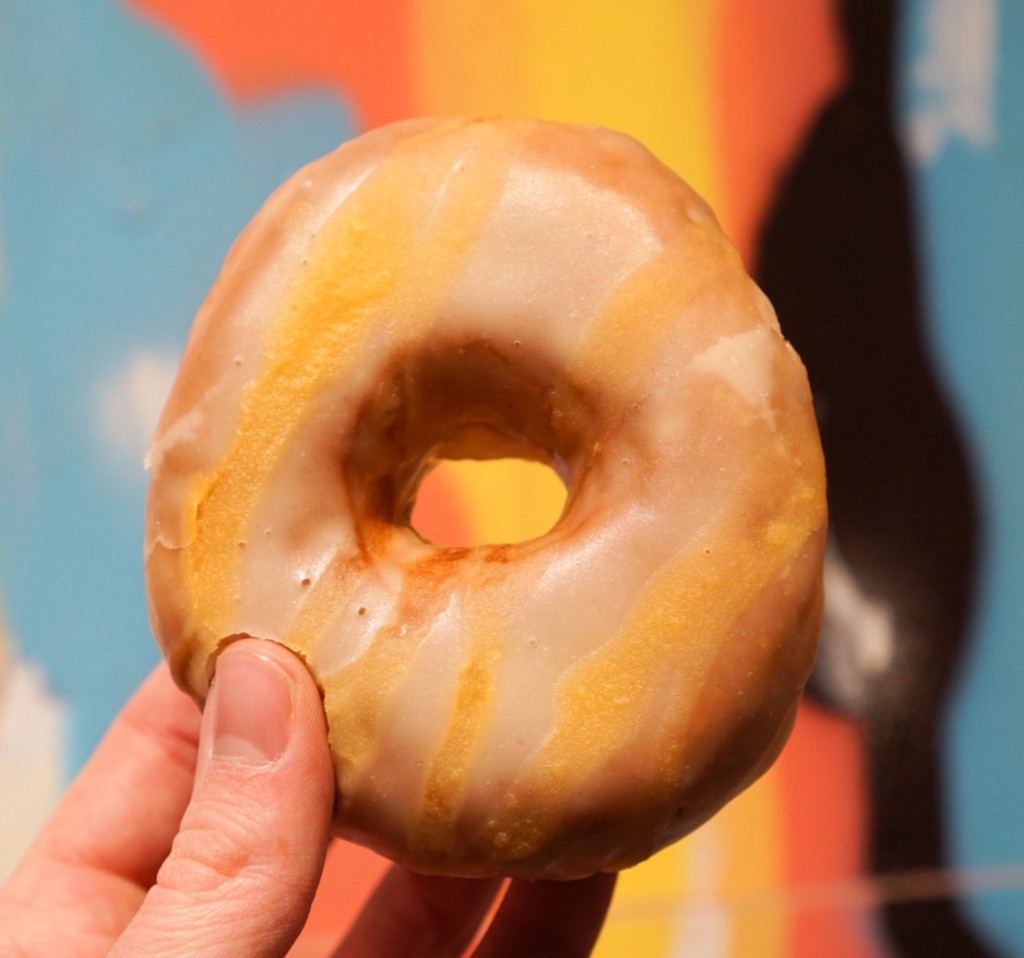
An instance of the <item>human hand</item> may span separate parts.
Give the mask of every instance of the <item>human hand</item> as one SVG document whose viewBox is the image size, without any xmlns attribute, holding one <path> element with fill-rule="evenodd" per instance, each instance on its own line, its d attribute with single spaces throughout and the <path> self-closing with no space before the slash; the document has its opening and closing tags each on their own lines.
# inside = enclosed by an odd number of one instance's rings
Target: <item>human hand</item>
<svg viewBox="0 0 1024 958">
<path fill-rule="evenodd" d="M 159 667 L 128 703 L 19 868 L 0 892 L 0 956 L 104 956 L 263 958 L 285 955 L 300 933 L 318 884 L 330 836 L 334 785 L 321 700 L 313 680 L 298 658 L 274 643 L 240 639 L 219 656 L 216 678 L 203 716 L 174 685 L 165 666 Z M 333 957 L 460 955 L 474 937 L 503 885 L 498 881 L 426 878 L 394 865 L 387 874 Z M 512 882 L 473 957 L 589 955 L 610 900 L 614 876 L 601 875 L 575 883 Z"/>
</svg>

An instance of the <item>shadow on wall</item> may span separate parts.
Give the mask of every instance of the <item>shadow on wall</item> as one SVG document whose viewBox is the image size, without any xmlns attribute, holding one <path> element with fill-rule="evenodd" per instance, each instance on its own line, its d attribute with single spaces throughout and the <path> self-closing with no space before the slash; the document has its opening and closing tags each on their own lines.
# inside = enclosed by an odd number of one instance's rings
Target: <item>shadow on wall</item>
<svg viewBox="0 0 1024 958">
<path fill-rule="evenodd" d="M 757 258 L 758 279 L 784 319 L 786 333 L 808 366 L 829 470 L 831 542 L 826 578 L 827 608 L 820 661 L 811 685 L 814 696 L 861 721 L 867 738 L 871 818 L 869 866 L 877 875 L 943 867 L 948 858 L 943 760 L 940 736 L 948 695 L 964 650 L 974 589 L 980 527 L 974 485 L 962 438 L 930 363 L 923 325 L 919 276 L 907 176 L 893 120 L 896 0 L 868 4 L 847 0 L 839 5 L 850 65 L 848 81 L 821 112 L 801 152 L 782 181 L 762 230 Z M 952 901 L 919 901 L 887 905 L 883 926 L 898 955 L 993 955 Z"/>
</svg>

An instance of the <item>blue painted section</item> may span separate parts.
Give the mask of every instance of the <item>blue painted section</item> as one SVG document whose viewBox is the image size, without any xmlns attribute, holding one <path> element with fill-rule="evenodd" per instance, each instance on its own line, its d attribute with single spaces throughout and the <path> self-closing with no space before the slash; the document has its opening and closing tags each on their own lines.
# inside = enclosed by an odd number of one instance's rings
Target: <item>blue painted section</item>
<svg viewBox="0 0 1024 958">
<path fill-rule="evenodd" d="M 903 116 L 909 133 L 926 116 L 944 132 L 938 150 L 919 158 L 914 168 L 934 349 L 968 433 L 983 499 L 987 535 L 972 649 L 955 700 L 947 730 L 951 775 L 949 785 L 955 860 L 967 867 L 1010 865 L 1024 861 L 1024 753 L 1019 735 L 1024 723 L 1024 383 L 1020 366 L 1024 357 L 1024 3 L 1008 0 L 905 0 Z M 980 894 L 967 900 L 976 921 L 1007 954 L 1024 954 L 1024 911 L 1018 894 Z M 922 66 L 930 61 L 943 64 L 944 84 Z M 942 17 L 953 18 L 942 31 Z"/>
<path fill-rule="evenodd" d="M 276 184 L 297 167 L 354 134 L 347 110 L 337 98 L 317 91 L 291 95 L 242 111 L 228 103 L 187 52 L 111 0 L 0 0 L 0 385 L 0 581 L 9 625 L 24 655 L 42 662 L 57 693 L 70 704 L 72 772 L 86 758 L 121 702 L 158 658 L 146 619 L 141 553 L 145 475 L 142 468 L 120 466 L 98 436 L 97 393 L 138 352 L 175 355 L 233 237 Z"/>
</svg>

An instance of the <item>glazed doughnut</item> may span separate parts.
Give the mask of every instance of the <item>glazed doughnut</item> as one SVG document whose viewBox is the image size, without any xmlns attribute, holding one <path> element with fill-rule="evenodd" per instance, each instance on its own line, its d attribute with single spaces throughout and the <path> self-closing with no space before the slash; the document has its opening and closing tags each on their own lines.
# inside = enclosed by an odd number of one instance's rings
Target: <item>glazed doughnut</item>
<svg viewBox="0 0 1024 958">
<path fill-rule="evenodd" d="M 301 171 L 276 192 L 237 241 L 197 319 L 150 452 L 146 566 L 153 628 L 179 683 L 203 701 L 218 650 L 242 635 L 280 641 L 303 657 L 322 689 L 337 782 L 336 831 L 424 873 L 572 878 L 635 864 L 704 821 L 772 763 L 788 733 L 814 654 L 822 607 L 821 573 L 826 524 L 823 462 L 804 368 L 704 201 L 637 142 L 606 130 L 513 119 L 408 121 L 364 135 Z M 547 462 L 567 484 L 567 506 L 551 532 L 523 543 L 448 549 L 420 539 L 407 522 L 423 474 L 439 459 L 511 457 Z"/>
</svg>

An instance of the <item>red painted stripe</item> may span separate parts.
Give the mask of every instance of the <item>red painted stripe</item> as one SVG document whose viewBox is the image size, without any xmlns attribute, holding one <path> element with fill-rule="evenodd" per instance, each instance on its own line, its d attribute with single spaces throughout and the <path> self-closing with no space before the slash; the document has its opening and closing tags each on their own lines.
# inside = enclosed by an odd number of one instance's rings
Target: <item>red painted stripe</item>
<svg viewBox="0 0 1024 958">
<path fill-rule="evenodd" d="M 844 63 L 835 26 L 833 4 L 830 0 L 721 0 L 720 45 L 715 82 L 717 90 L 721 172 L 724 183 L 724 206 L 719 212 L 729 234 L 749 264 L 757 229 L 777 179 L 800 142 L 822 103 L 842 79 Z"/>
<path fill-rule="evenodd" d="M 724 202 L 722 221 L 748 263 L 753 259 L 757 233 L 779 178 L 799 148 L 819 109 L 842 81 L 845 67 L 832 0 L 722 0 L 717 92 Z M 856 878 L 864 874 L 868 815 L 864 744 L 856 725 L 806 704 L 778 767 L 785 832 L 783 888 L 792 890 L 794 906 L 789 953 L 795 958 L 829 955 L 839 958 L 865 958 L 874 953 L 860 902 L 832 900 L 814 905 L 814 889 L 854 887 Z"/>
<path fill-rule="evenodd" d="M 819 958 L 825 954 L 837 958 L 869 958 L 877 953 L 871 945 L 862 896 L 820 894 L 831 889 L 854 889 L 865 870 L 865 840 L 870 823 L 866 795 L 865 748 L 856 725 L 807 703 L 802 708 L 793 734 L 780 760 L 778 771 L 784 812 L 785 886 L 791 891 L 795 905 L 791 927 L 792 939 L 788 953 L 793 958 Z"/>
<path fill-rule="evenodd" d="M 236 0 L 129 0 L 130 5 L 179 37 L 215 75 L 237 101 L 246 102 L 274 93 L 310 86 L 328 87 L 340 93 L 354 110 L 360 127 L 366 128 L 413 114 L 413 59 L 408 11 L 406 0 L 293 0 L 286 5 Z"/>
<path fill-rule="evenodd" d="M 470 546 L 476 544 L 467 502 L 460 495 L 460 491 L 451 479 L 446 479 L 443 472 L 436 471 L 429 474 L 420 487 L 413 510 L 411 524 L 422 537 L 430 541 L 448 546 Z"/>
</svg>

